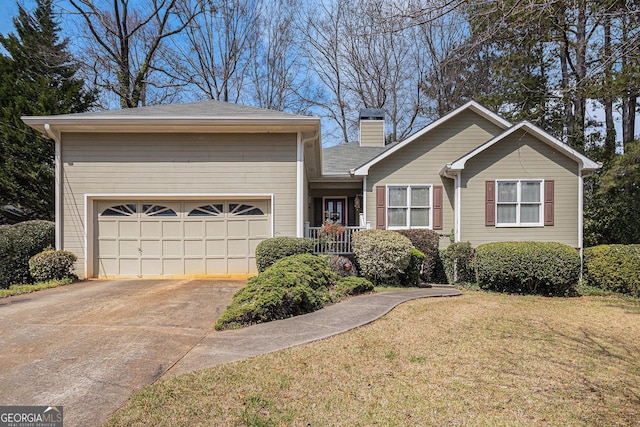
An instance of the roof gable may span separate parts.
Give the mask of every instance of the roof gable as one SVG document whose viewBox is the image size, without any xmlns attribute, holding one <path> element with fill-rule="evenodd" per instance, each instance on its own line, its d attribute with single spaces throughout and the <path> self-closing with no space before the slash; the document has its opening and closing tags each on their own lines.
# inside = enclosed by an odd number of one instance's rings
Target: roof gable
<svg viewBox="0 0 640 427">
<path fill-rule="evenodd" d="M 520 130 L 525 131 L 539 140 L 557 149 L 568 157 L 574 160 L 579 164 L 582 171 L 588 172 L 592 172 L 600 168 L 602 164 L 594 161 L 583 155 L 541 129 L 527 121 L 524 121 L 512 127 L 501 134 L 490 140 L 458 159 L 446 165 L 441 174 L 447 176 L 452 176 L 464 169 L 468 160 L 481 153 L 496 144 L 504 140 L 509 136 Z"/>
<path fill-rule="evenodd" d="M 418 139 L 432 130 L 437 128 L 446 122 L 453 119 L 457 116 L 466 111 L 472 111 L 494 124 L 502 129 L 507 129 L 513 125 L 503 118 L 474 101 L 470 101 L 462 106 L 428 125 L 408 138 L 389 147 L 383 152 L 366 163 L 350 171 L 354 175 L 368 175 L 369 168 L 392 154 L 403 147 Z"/>
</svg>

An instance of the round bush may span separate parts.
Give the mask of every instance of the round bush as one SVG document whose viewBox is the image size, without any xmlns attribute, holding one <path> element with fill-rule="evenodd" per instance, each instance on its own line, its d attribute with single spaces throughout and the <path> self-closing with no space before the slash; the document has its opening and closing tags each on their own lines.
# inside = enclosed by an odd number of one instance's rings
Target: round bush
<svg viewBox="0 0 640 427">
<path fill-rule="evenodd" d="M 308 238 L 281 237 L 277 237 L 264 240 L 257 245 L 255 253 L 258 272 L 263 272 L 275 262 L 280 259 L 293 255 L 306 253 L 312 255 L 314 245 L 313 240 Z"/>
<path fill-rule="evenodd" d="M 74 264 L 78 259 L 73 253 L 66 251 L 46 250 L 34 256 L 29 260 L 29 267 L 31 276 L 37 281 L 43 281 L 56 280 L 76 277 L 73 273 Z"/>
<path fill-rule="evenodd" d="M 23 222 L 13 225 L 0 227 L 0 288 L 7 288 L 13 284 L 24 284 L 33 283 L 33 278 L 29 271 L 29 260 L 35 255 L 49 247 L 53 246 L 55 242 L 55 226 L 53 222 L 47 221 L 36 220 Z"/>
<path fill-rule="evenodd" d="M 447 281 L 449 284 L 472 283 L 476 283 L 476 274 L 474 264 L 474 260 L 475 254 L 474 250 L 469 242 L 452 243 L 445 249 L 440 252 Z"/>
<path fill-rule="evenodd" d="M 400 273 L 406 269 L 410 262 L 412 245 L 410 240 L 396 232 L 387 230 L 362 230 L 354 233 L 352 237 L 352 248 L 357 259 L 361 274 L 376 285 L 398 285 Z"/>
<path fill-rule="evenodd" d="M 400 276 L 400 285 L 407 287 L 413 287 L 417 286 L 420 282 L 421 275 L 421 271 L 425 257 L 425 256 L 422 252 L 415 248 L 411 248 L 411 256 L 409 264 L 404 271 Z"/>
<path fill-rule="evenodd" d="M 585 269 L 584 278 L 587 285 L 611 291 L 629 294 L 635 297 L 640 297 L 640 245 L 602 245 L 584 249 L 584 267 Z"/>
<path fill-rule="evenodd" d="M 422 266 L 421 279 L 427 282 L 432 282 L 436 281 L 436 267 L 438 263 L 439 251 L 439 245 L 440 239 L 439 235 L 436 231 L 425 229 L 410 229 L 406 230 L 398 230 L 396 231 L 409 239 L 415 248 L 424 254 L 424 260 Z"/>
<path fill-rule="evenodd" d="M 341 277 L 357 276 L 357 270 L 355 265 L 347 258 L 343 256 L 332 254 L 328 255 L 322 255 L 326 260 L 328 265 L 331 269 L 333 271 Z"/>
<path fill-rule="evenodd" d="M 479 286 L 485 289 L 501 292 L 524 294 L 535 294 L 551 296 L 561 296 L 569 294 L 574 290 L 579 278 L 580 270 L 580 257 L 578 251 L 567 245 L 550 242 L 501 242 L 482 245 L 476 249 L 476 263 Z"/>
</svg>

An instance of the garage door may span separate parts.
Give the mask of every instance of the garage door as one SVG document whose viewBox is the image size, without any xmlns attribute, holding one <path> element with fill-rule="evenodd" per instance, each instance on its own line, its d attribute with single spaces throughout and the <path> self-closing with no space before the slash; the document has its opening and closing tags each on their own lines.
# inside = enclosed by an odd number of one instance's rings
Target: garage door
<svg viewBox="0 0 640 427">
<path fill-rule="evenodd" d="M 266 200 L 242 200 L 235 201 L 102 201 L 97 203 L 97 227 L 95 259 L 98 277 L 174 277 L 185 276 L 244 275 L 256 272 L 254 253 L 257 244 L 270 236 L 270 202 Z"/>
</svg>

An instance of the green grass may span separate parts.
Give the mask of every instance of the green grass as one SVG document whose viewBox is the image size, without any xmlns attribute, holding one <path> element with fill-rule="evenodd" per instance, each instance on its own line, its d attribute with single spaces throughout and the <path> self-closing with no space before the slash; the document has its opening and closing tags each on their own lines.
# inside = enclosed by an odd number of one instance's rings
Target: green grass
<svg viewBox="0 0 640 427">
<path fill-rule="evenodd" d="M 133 396 L 127 406 L 113 416 L 107 426 L 221 425 L 228 426 L 365 426 L 446 425 L 469 426 L 626 426 L 637 425 L 640 414 L 640 301 L 615 297 L 546 298 L 465 291 L 461 297 L 416 300 L 403 304 L 376 322 L 332 338 L 235 363 L 195 372 L 151 385 Z"/>
<path fill-rule="evenodd" d="M 58 280 L 53 280 L 49 281 L 26 285 L 12 285 L 7 289 L 0 289 L 0 298 L 23 294 L 30 293 L 45 289 L 51 288 L 68 284 L 73 283 L 74 280 L 70 278 Z"/>
</svg>

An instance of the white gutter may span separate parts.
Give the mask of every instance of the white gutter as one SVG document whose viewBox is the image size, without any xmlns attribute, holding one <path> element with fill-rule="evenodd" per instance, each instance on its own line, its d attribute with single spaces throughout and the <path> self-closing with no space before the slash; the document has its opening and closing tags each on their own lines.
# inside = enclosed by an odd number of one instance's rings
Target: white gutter
<svg viewBox="0 0 640 427">
<path fill-rule="evenodd" d="M 584 179 L 582 173 L 582 168 L 579 168 L 578 171 L 578 229 L 578 242 L 581 260 L 583 255 L 583 232 L 584 234 L 583 225 L 583 204 L 584 188 L 583 190 Z"/>
<path fill-rule="evenodd" d="M 52 130 L 49 124 L 44 124 L 44 129 L 47 136 L 54 140 L 55 144 L 54 164 L 55 176 L 54 216 L 55 226 L 55 246 L 56 250 L 62 250 L 62 203 L 61 199 L 62 189 L 61 151 L 61 135 L 58 133 Z"/>
<path fill-rule="evenodd" d="M 454 242 L 461 242 L 461 174 L 459 171 L 455 176 L 455 200 L 454 204 L 455 214 L 455 219 Z"/>
<path fill-rule="evenodd" d="M 367 222 L 367 176 L 366 174 L 363 178 L 363 201 L 362 203 L 364 219 L 364 224 L 360 224 L 360 226 L 366 226 Z"/>
</svg>

